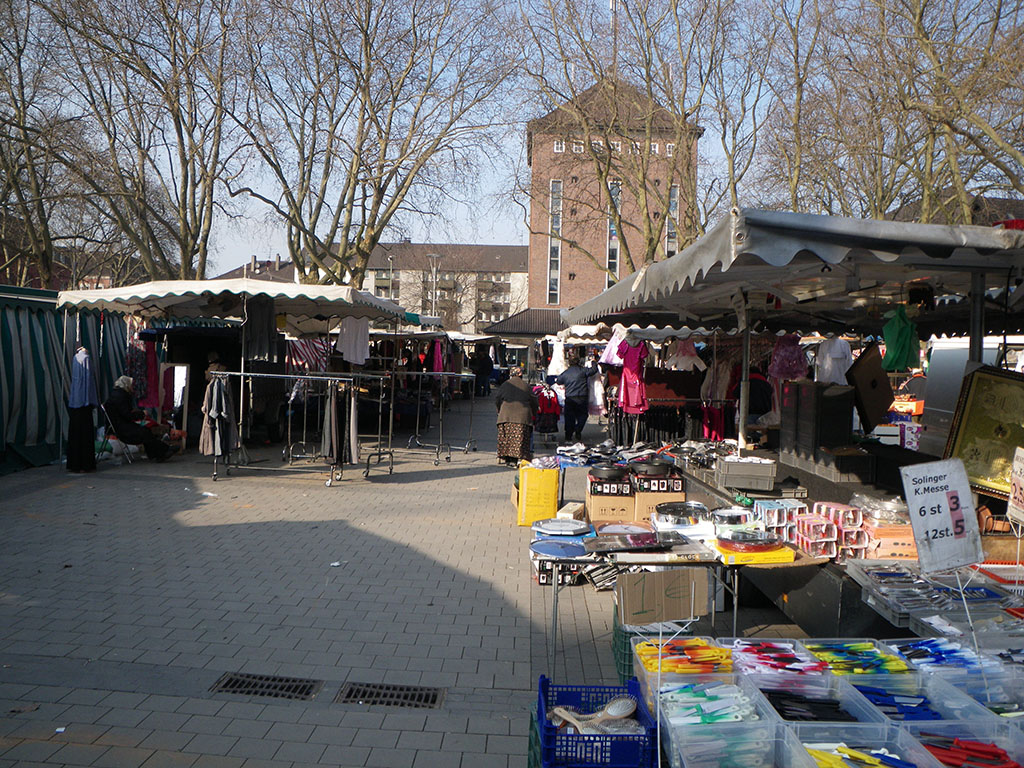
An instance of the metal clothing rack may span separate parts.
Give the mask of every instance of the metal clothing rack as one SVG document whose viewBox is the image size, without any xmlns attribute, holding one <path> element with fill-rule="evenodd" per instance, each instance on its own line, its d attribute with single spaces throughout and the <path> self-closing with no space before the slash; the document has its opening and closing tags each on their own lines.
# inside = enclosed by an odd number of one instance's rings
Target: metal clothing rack
<svg viewBox="0 0 1024 768">
<path fill-rule="evenodd" d="M 402 372 L 404 376 L 417 377 L 417 395 L 416 424 L 414 434 L 410 437 L 407 447 L 410 450 L 419 448 L 435 450 L 434 466 L 439 466 L 442 452 L 445 452 L 445 461 L 450 463 L 451 459 L 452 445 L 444 441 L 444 389 L 445 379 L 467 380 L 475 380 L 475 374 L 448 372 Z M 438 428 L 439 426 L 438 442 L 434 444 L 425 443 L 421 441 L 420 429 L 421 425 L 420 421 L 423 380 L 434 376 L 438 379 L 439 389 Z M 455 445 L 466 453 L 472 450 L 476 451 L 476 441 L 472 436 L 472 420 L 474 395 L 471 395 L 469 435 L 464 446 Z"/>
<path fill-rule="evenodd" d="M 352 460 L 358 462 L 358 450 L 357 446 L 358 434 L 356 404 L 356 394 L 359 380 L 378 380 L 384 383 L 391 377 L 371 374 L 284 374 L 220 371 L 211 371 L 211 376 L 226 378 L 238 376 L 244 385 L 245 379 L 274 379 L 295 382 L 324 382 L 328 386 L 343 384 L 347 400 L 348 426 L 348 437 L 352 442 Z M 289 418 L 288 433 L 288 444 L 282 454 L 282 460 L 287 460 L 291 464 L 294 458 L 307 458 L 313 461 L 320 455 L 318 451 L 311 454 L 294 454 L 291 438 L 291 422 Z M 258 469 L 248 466 L 247 453 L 243 452 L 242 441 L 244 437 L 243 426 L 244 411 L 240 408 L 238 458 L 246 457 L 245 463 L 235 460 L 235 468 L 245 467 L 251 469 Z M 329 465 L 329 474 L 325 484 L 328 488 L 336 481 L 343 480 L 343 464 L 339 462 Z M 216 481 L 218 474 L 218 456 L 214 455 L 212 478 Z M 303 448 L 306 449 L 307 425 L 304 414 L 303 439 Z M 378 448 L 383 444 L 383 437 L 379 428 L 377 438 Z M 231 463 L 226 463 L 225 474 L 230 475 Z M 240 399 L 244 401 L 244 393 L 240 392 Z"/>
</svg>

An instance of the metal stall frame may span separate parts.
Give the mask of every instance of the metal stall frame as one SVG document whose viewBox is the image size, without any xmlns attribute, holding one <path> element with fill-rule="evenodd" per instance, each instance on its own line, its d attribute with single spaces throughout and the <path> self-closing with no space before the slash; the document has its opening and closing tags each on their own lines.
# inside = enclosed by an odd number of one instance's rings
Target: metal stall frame
<svg viewBox="0 0 1024 768">
<path fill-rule="evenodd" d="M 359 373 L 329 374 L 280 374 L 247 372 L 213 371 L 210 375 L 227 379 L 233 376 L 239 377 L 244 386 L 245 379 L 259 378 L 264 379 L 315 381 L 322 381 L 331 384 L 344 384 L 348 401 L 349 423 L 348 434 L 351 439 L 358 440 L 358 427 L 355 419 L 356 395 L 359 379 L 387 381 L 389 376 Z M 340 482 L 343 478 L 343 462 L 329 465 L 329 476 L 324 485 L 331 487 L 334 481 Z M 212 479 L 216 481 L 218 477 L 218 456 L 214 455 Z M 239 435 L 239 454 L 243 446 L 243 434 L 240 422 Z M 236 461 L 235 468 L 245 468 L 258 469 Z M 230 475 L 231 463 L 225 463 L 225 474 Z M 378 446 L 383 442 L 383 436 L 379 430 L 377 437 Z M 353 463 L 359 463 L 355 454 L 353 449 Z M 240 400 L 244 400 L 244 392 L 240 390 Z"/>
</svg>

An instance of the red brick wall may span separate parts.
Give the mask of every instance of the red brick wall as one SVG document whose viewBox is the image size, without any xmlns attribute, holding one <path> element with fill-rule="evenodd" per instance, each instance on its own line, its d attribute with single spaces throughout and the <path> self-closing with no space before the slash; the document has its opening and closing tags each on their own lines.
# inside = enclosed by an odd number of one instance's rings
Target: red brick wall
<svg viewBox="0 0 1024 768">
<path fill-rule="evenodd" d="M 565 138 L 565 152 L 555 154 L 553 147 L 558 135 L 541 133 L 532 136 L 531 159 L 531 196 L 529 258 L 529 307 L 573 307 L 599 294 L 606 288 L 606 275 L 585 252 L 590 252 L 603 266 L 606 262 L 608 233 L 607 200 L 602 197 L 600 184 L 589 155 L 572 153 L 571 139 Z M 562 180 L 562 238 L 578 242 L 578 249 L 563 241 L 561 246 L 560 295 L 558 304 L 548 304 L 547 280 L 550 182 L 553 178 Z M 685 165 L 687 160 L 695 157 L 696 141 L 688 151 L 677 148 L 673 158 L 666 158 L 664 139 L 659 144 L 659 155 L 652 157 L 649 173 L 656 178 L 670 178 L 670 162 Z M 625 177 L 622 184 L 621 207 L 624 218 L 641 228 L 636 200 L 628 188 L 628 181 Z M 643 265 L 642 233 L 625 228 L 619 236 L 628 240 L 636 269 Z M 681 184 L 679 222 L 685 221 L 685 185 Z M 620 279 L 632 270 L 625 267 L 625 249 L 620 247 Z"/>
</svg>

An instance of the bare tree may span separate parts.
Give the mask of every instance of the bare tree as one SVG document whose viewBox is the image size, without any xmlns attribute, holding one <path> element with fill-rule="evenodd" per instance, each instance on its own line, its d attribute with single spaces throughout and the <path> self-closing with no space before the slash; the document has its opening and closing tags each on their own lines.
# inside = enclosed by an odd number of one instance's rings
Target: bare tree
<svg viewBox="0 0 1024 768">
<path fill-rule="evenodd" d="M 213 219 L 218 210 L 217 187 L 230 171 L 234 153 L 229 146 L 226 116 L 235 94 L 231 60 L 232 30 L 237 23 L 235 5 L 228 0 L 198 3 L 188 0 L 135 0 L 127 5 L 106 0 L 44 0 L 44 5 L 63 40 L 59 50 L 65 114 L 87 126 L 88 146 L 56 146 L 52 151 L 87 187 L 90 202 L 116 224 L 122 236 L 136 251 L 152 277 L 205 277 Z"/>
<path fill-rule="evenodd" d="M 268 188 L 259 185 L 260 176 L 232 184 L 233 195 L 249 195 L 268 205 L 287 225 L 290 255 L 306 281 L 361 283 L 370 253 L 386 231 L 430 196 L 452 194 L 489 124 L 487 110 L 511 69 L 511 58 L 503 52 L 504 28 L 497 6 L 475 0 L 341 0 L 304 0 L 298 3 L 253 4 L 249 11 L 244 60 L 249 91 L 246 105 L 234 113 L 271 180 Z"/>
</svg>

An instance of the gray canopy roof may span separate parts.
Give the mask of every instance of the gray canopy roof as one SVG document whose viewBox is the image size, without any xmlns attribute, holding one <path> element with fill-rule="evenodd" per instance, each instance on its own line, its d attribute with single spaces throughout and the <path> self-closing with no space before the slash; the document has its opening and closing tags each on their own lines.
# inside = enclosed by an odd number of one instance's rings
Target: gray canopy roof
<svg viewBox="0 0 1024 768">
<path fill-rule="evenodd" d="M 904 300 L 909 283 L 929 283 L 936 297 L 967 295 L 972 271 L 987 274 L 986 287 L 1003 287 L 1024 268 L 1024 231 L 980 227 L 907 223 L 744 209 L 732 211 L 703 237 L 674 257 L 650 265 L 576 308 L 562 313 L 567 325 L 613 319 L 619 314 L 665 313 L 667 321 L 721 321 L 734 313 L 734 297 L 745 291 L 748 305 L 761 316 L 790 313 L 804 327 L 814 326 L 814 318 L 852 326 L 877 325 L 881 307 Z"/>
</svg>

